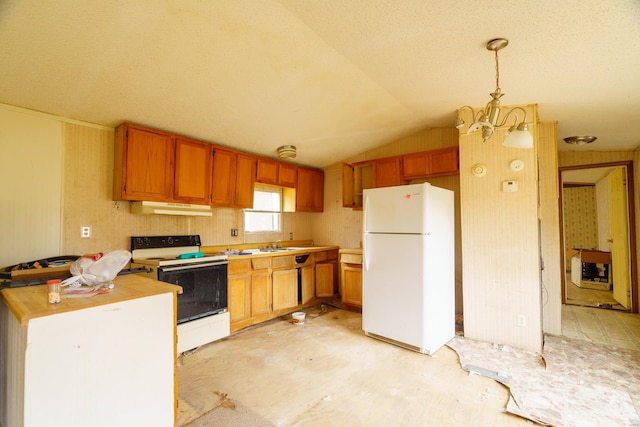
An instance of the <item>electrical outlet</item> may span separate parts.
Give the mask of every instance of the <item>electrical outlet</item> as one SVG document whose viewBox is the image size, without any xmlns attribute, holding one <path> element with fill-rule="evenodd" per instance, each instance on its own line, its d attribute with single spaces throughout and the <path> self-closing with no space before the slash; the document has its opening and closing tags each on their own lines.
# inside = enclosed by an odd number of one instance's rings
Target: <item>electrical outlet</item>
<svg viewBox="0 0 640 427">
<path fill-rule="evenodd" d="M 526 316 L 525 316 L 521 314 L 517 316 L 517 326 L 520 327 L 526 327 Z"/>
<path fill-rule="evenodd" d="M 80 237 L 83 238 L 90 238 L 91 236 L 91 227 L 89 226 L 81 226 L 81 232 Z"/>
<path fill-rule="evenodd" d="M 233 237 L 237 237 L 238 235 L 238 229 L 236 228 L 232 228 L 231 231 L 231 236 Z"/>
</svg>

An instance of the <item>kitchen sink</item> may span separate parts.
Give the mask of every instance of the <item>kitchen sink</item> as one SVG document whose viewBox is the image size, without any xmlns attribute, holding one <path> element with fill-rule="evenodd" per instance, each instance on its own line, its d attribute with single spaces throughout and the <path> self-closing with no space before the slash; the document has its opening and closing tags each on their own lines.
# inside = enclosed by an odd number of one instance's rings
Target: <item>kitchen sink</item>
<svg viewBox="0 0 640 427">
<path fill-rule="evenodd" d="M 285 252 L 303 250 L 307 250 L 311 247 L 282 247 L 276 248 L 266 247 L 261 248 L 249 249 L 245 249 L 241 252 L 248 253 L 272 253 Z"/>
</svg>

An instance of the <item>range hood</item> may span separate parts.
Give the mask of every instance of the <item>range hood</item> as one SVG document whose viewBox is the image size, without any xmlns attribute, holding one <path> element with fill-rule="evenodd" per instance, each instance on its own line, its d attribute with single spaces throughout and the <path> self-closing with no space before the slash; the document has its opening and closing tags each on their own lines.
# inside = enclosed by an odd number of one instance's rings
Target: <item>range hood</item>
<svg viewBox="0 0 640 427">
<path fill-rule="evenodd" d="M 187 204 L 168 202 L 138 201 L 131 201 L 131 213 L 140 214 L 154 214 L 169 215 L 192 216 L 201 216 L 212 217 L 212 210 L 210 206 L 206 205 Z"/>
</svg>

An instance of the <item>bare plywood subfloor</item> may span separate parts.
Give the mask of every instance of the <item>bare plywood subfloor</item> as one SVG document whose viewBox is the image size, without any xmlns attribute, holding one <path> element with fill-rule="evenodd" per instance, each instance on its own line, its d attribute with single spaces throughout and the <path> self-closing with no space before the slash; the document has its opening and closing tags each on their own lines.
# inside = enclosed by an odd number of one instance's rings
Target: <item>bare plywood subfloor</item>
<svg viewBox="0 0 640 427">
<path fill-rule="evenodd" d="M 527 420 L 503 412 L 508 399 L 508 389 L 488 378 L 469 374 L 461 369 L 456 352 L 444 346 L 432 356 L 412 352 L 365 336 L 362 331 L 360 314 L 323 305 L 308 309 L 304 325 L 294 326 L 288 318 L 277 319 L 235 334 L 229 338 L 204 346 L 194 353 L 181 357 L 179 365 L 179 408 L 178 425 L 183 425 L 212 409 L 220 401 L 217 392 L 221 392 L 278 426 L 348 425 L 353 426 L 422 426 L 427 425 L 450 426 L 505 426 L 532 425 Z"/>
</svg>

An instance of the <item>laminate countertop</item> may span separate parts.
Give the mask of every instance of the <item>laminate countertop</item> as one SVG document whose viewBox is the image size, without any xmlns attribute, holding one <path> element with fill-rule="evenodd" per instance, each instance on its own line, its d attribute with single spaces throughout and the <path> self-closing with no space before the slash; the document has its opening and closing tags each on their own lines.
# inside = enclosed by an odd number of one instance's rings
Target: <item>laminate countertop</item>
<svg viewBox="0 0 640 427">
<path fill-rule="evenodd" d="M 0 293 L 0 300 L 10 309 L 21 325 L 27 325 L 30 319 L 119 302 L 171 292 L 182 294 L 182 287 L 158 281 L 135 274 L 121 275 L 113 280 L 115 287 L 106 293 L 88 297 L 74 298 L 63 298 L 59 304 L 48 304 L 48 284 L 2 289 Z"/>
<path fill-rule="evenodd" d="M 338 246 L 329 245 L 319 246 L 284 246 L 276 250 L 266 250 L 262 251 L 258 249 L 257 250 L 253 244 L 253 248 L 248 249 L 244 248 L 235 249 L 240 253 L 236 254 L 229 254 L 228 256 L 229 260 L 234 259 L 250 257 L 270 257 L 288 255 L 299 255 L 307 253 L 311 253 L 338 250 Z M 224 251 L 220 251 L 218 247 L 201 247 L 201 250 L 207 255 L 212 255 L 224 253 Z M 252 246 L 246 244 L 242 246 Z"/>
<path fill-rule="evenodd" d="M 341 254 L 359 254 L 361 255 L 363 253 L 362 248 L 342 248 L 344 249 L 340 249 L 339 252 Z"/>
</svg>

